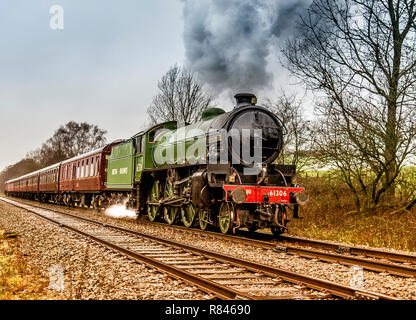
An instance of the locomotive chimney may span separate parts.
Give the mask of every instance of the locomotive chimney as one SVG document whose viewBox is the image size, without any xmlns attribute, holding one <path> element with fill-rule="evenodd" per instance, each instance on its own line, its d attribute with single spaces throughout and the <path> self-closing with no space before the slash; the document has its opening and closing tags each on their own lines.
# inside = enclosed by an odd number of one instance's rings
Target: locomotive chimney
<svg viewBox="0 0 416 320">
<path fill-rule="evenodd" d="M 255 95 L 250 93 L 239 93 L 234 96 L 235 100 L 236 98 L 237 106 L 235 107 L 239 107 L 245 105 L 254 105 L 257 103 L 257 99 Z"/>
</svg>

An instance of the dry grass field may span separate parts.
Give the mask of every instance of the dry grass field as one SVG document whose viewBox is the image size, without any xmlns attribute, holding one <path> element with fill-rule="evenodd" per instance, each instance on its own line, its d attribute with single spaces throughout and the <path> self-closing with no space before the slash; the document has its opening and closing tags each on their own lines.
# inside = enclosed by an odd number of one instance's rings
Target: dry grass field
<svg viewBox="0 0 416 320">
<path fill-rule="evenodd" d="M 393 206 L 385 206 L 373 211 L 356 212 L 350 191 L 333 185 L 325 178 L 307 177 L 301 177 L 297 180 L 307 189 L 311 200 L 306 206 L 301 208 L 301 214 L 304 218 L 300 220 L 290 220 L 289 229 L 291 234 L 320 239 L 341 241 L 345 243 L 397 249 L 408 251 L 416 251 L 416 207 L 409 211 L 399 211 Z"/>
<path fill-rule="evenodd" d="M 53 298 L 47 294 L 47 287 L 49 283 L 49 280 L 41 277 L 37 271 L 32 268 L 30 268 L 25 256 L 20 253 L 19 248 L 19 236 L 13 233 L 10 233 L 0 230 L 0 300 L 32 300 L 49 299 Z"/>
</svg>

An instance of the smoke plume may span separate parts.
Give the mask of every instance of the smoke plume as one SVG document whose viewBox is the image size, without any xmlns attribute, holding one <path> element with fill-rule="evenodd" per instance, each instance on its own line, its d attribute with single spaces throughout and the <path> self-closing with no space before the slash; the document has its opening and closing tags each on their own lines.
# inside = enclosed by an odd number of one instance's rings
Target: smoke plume
<svg viewBox="0 0 416 320">
<path fill-rule="evenodd" d="M 206 82 L 218 93 L 228 90 L 235 92 L 249 91 L 271 87 L 273 76 L 267 67 L 267 58 L 273 54 L 277 56 L 279 51 L 277 44 L 279 40 L 288 36 L 293 30 L 294 21 L 299 14 L 309 6 L 312 0 L 184 0 L 184 40 L 188 67 L 197 73 L 202 81 Z"/>
</svg>

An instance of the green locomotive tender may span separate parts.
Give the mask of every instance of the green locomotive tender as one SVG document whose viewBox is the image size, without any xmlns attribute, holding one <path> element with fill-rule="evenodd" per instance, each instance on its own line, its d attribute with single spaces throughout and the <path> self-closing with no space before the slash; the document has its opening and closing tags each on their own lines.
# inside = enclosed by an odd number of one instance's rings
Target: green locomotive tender
<svg viewBox="0 0 416 320">
<path fill-rule="evenodd" d="M 232 232 L 237 228 L 246 227 L 252 230 L 269 227 L 276 235 L 284 232 L 288 221 L 287 208 L 293 211 L 293 217 L 298 218 L 298 205 L 304 203 L 307 199 L 304 189 L 293 184 L 296 166 L 273 164 L 282 148 L 284 126 L 276 116 L 265 108 L 256 105 L 256 97 L 251 94 L 236 94 L 237 105 L 230 113 L 218 108 L 212 108 L 204 111 L 199 121 L 179 127 L 177 122 L 166 122 L 139 133 L 131 138 L 113 146 L 107 164 L 106 190 L 103 194 L 101 200 L 108 205 L 119 202 L 124 203 L 129 207 L 136 208 L 138 213 L 147 215 L 150 221 L 163 218 L 169 225 L 180 221 L 187 227 L 198 224 L 202 230 L 212 227 L 219 227 L 222 233 Z"/>
</svg>

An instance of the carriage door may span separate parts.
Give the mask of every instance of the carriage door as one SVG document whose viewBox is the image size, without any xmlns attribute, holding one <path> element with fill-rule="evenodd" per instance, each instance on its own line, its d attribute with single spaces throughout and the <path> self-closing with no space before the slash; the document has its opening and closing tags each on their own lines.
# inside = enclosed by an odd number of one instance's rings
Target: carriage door
<svg viewBox="0 0 416 320">
<path fill-rule="evenodd" d="M 71 184 L 71 190 L 74 191 L 75 189 L 75 181 L 77 177 L 76 173 L 77 169 L 76 171 L 77 166 L 76 163 L 74 163 L 71 165 L 72 169 Z"/>
<path fill-rule="evenodd" d="M 140 182 L 143 169 L 144 162 L 143 145 L 142 136 L 138 136 L 136 139 L 136 156 L 135 167 L 135 182 Z"/>
</svg>

